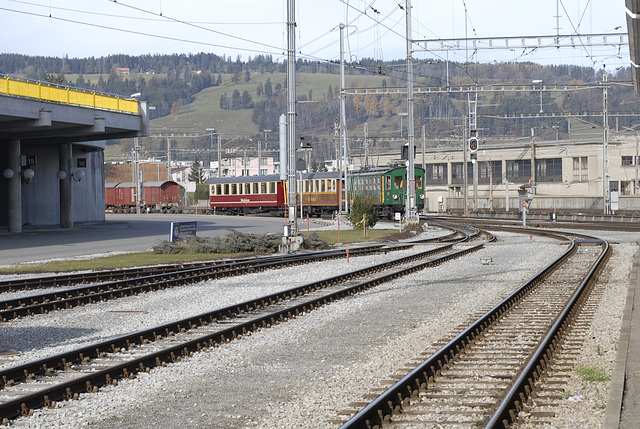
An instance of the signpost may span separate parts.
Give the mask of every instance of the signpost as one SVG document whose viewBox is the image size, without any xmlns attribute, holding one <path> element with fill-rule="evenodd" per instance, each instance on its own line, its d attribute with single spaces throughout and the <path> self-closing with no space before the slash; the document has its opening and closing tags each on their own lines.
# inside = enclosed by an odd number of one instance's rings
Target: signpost
<svg viewBox="0 0 640 429">
<path fill-rule="evenodd" d="M 187 222 L 171 222 L 170 239 L 171 242 L 181 241 L 187 237 L 192 236 L 196 237 L 197 225 L 197 221 L 191 221 Z"/>
</svg>

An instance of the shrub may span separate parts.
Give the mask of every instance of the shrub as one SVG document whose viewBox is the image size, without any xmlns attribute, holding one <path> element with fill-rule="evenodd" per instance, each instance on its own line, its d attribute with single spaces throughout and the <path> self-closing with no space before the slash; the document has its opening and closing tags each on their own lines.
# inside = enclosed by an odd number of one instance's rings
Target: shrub
<svg viewBox="0 0 640 429">
<path fill-rule="evenodd" d="M 350 212 L 347 216 L 347 219 L 353 224 L 356 229 L 363 229 L 364 225 L 361 222 L 366 213 L 366 227 L 371 228 L 376 225 L 379 218 L 378 212 L 374 205 L 375 199 L 371 197 L 368 197 L 363 194 L 358 194 L 354 196 Z"/>
<path fill-rule="evenodd" d="M 152 248 L 154 252 L 160 254 L 195 253 L 239 253 L 246 252 L 273 253 L 277 251 L 281 242 L 281 234 L 243 234 L 233 230 L 228 236 L 207 238 L 203 237 L 189 237 L 182 241 L 174 242 L 164 241 Z"/>
</svg>

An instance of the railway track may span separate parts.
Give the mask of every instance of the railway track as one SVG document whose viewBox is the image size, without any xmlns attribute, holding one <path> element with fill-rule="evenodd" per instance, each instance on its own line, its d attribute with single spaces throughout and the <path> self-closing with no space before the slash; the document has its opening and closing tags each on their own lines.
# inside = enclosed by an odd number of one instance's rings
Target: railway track
<svg viewBox="0 0 640 429">
<path fill-rule="evenodd" d="M 210 261 L 162 265 L 111 270 L 103 270 L 55 275 L 31 277 L 24 277 L 0 281 L 0 293 L 33 290 L 55 287 L 66 287 L 83 284 L 113 282 L 150 276 L 163 275 L 188 270 L 204 269 L 221 270 L 238 269 L 272 263 L 274 268 L 320 260 L 345 257 L 346 249 L 310 252 L 302 254 L 279 255 L 256 258 L 241 258 L 219 261 Z M 476 230 L 470 229 L 465 233 L 464 226 L 459 228 L 445 227 L 452 232 L 438 237 L 412 241 L 416 244 L 423 243 L 451 242 L 463 239 L 468 239 L 469 234 L 477 234 Z M 354 256 L 364 255 L 381 251 L 389 251 L 412 244 L 399 244 L 391 246 L 379 243 L 355 247 L 350 250 L 350 254 Z"/>
<path fill-rule="evenodd" d="M 158 274 L 154 268 L 139 271 L 140 275 L 134 276 L 136 271 L 129 270 L 115 275 L 127 277 L 120 280 L 103 282 L 87 286 L 67 288 L 57 291 L 31 295 L 0 301 L 0 322 L 26 316 L 71 308 L 76 306 L 120 298 L 146 292 L 174 287 L 202 281 L 240 275 L 247 273 L 345 257 L 346 249 L 336 251 L 318 252 L 216 263 L 200 264 L 187 268 L 180 266 L 170 270 L 163 266 Z M 390 246 L 376 245 L 359 248 L 349 249 L 350 256 L 361 256 L 375 253 L 388 252 L 408 248 L 415 244 L 400 244 Z M 31 280 L 26 288 L 30 289 L 32 284 L 45 284 L 45 280 L 37 278 Z M 60 276 L 53 276 L 51 281 L 61 287 Z M 109 273 L 105 272 L 103 278 L 108 278 Z M 81 278 L 88 278 L 83 273 Z M 14 281 L 12 288 L 16 288 Z"/>
<path fill-rule="evenodd" d="M 231 306 L 211 312 L 120 337 L 59 355 L 0 371 L 0 419 L 6 421 L 21 415 L 29 415 L 34 408 L 54 406 L 55 401 L 75 398 L 79 393 L 95 391 L 101 386 L 116 383 L 118 379 L 132 377 L 136 373 L 169 362 L 174 362 L 193 353 L 249 334 L 255 330 L 270 326 L 338 299 L 349 296 L 391 280 L 450 260 L 480 249 L 483 245 L 449 243 L 440 247 L 374 266 Z M 470 237 L 466 233 L 464 241 Z M 473 235 L 479 235 L 476 229 Z"/>
<path fill-rule="evenodd" d="M 581 236 L 573 236 L 567 252 L 527 282 L 516 291 L 461 332 L 434 354 L 404 374 L 396 375 L 397 382 L 342 425 L 342 429 L 388 427 L 392 428 L 421 427 L 509 427 L 526 414 L 538 391 L 540 380 L 548 374 L 556 351 L 562 348 L 562 339 L 565 332 L 575 319 L 583 302 L 587 299 L 592 282 L 604 265 L 609 254 L 609 246 L 605 241 Z"/>
</svg>

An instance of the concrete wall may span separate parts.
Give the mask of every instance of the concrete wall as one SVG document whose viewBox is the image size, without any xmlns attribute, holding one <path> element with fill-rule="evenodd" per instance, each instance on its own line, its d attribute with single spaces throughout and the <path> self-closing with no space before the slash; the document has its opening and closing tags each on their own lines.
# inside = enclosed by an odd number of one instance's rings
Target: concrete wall
<svg viewBox="0 0 640 429">
<path fill-rule="evenodd" d="M 86 153 L 81 150 L 74 148 L 73 155 L 73 166 L 77 165 L 77 158 L 87 158 L 87 167 L 84 169 L 85 173 L 85 178 L 80 182 L 74 181 L 72 187 L 72 193 L 73 205 L 72 214 L 74 223 L 105 221 L 105 212 L 104 165 L 104 155 L 103 151 L 97 151 Z"/>
<path fill-rule="evenodd" d="M 56 225 L 60 223 L 60 189 L 59 181 L 56 175 L 59 170 L 58 159 L 58 146 L 28 146 L 21 149 L 22 154 L 33 155 L 37 155 L 37 164 L 32 167 L 35 173 L 33 178 L 29 184 L 22 183 L 22 214 L 23 226 Z"/>
<path fill-rule="evenodd" d="M 35 174 L 29 184 L 21 182 L 22 202 L 22 223 L 24 227 L 37 226 L 59 227 L 61 222 L 60 215 L 60 182 L 57 176 L 60 166 L 58 145 L 23 145 L 20 152 L 25 155 L 35 155 L 38 163 L 32 167 Z M 104 143 L 94 143 L 88 144 L 73 144 L 72 172 L 83 171 L 86 176 L 80 181 L 72 180 L 72 216 L 74 224 L 86 222 L 100 222 L 105 220 L 104 201 L 104 156 L 103 151 Z M 8 223 L 7 204 L 7 180 L 0 177 L 0 229 L 6 228 Z M 86 159 L 86 167 L 78 167 L 78 159 Z M 0 161 L 0 172 L 6 168 L 4 161 Z"/>
</svg>

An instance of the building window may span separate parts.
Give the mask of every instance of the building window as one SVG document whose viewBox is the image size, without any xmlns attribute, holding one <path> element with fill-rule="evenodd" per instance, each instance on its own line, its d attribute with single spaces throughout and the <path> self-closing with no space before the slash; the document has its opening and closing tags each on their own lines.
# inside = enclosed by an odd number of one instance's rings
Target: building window
<svg viewBox="0 0 640 429">
<path fill-rule="evenodd" d="M 493 184 L 502 182 L 502 161 L 486 161 L 484 162 L 479 162 L 475 165 L 478 165 L 478 182 L 484 184 L 495 183 Z"/>
<path fill-rule="evenodd" d="M 621 181 L 620 184 L 620 194 L 623 195 L 631 195 L 632 193 L 632 182 L 630 181 Z"/>
<path fill-rule="evenodd" d="M 447 184 L 448 178 L 448 171 L 447 164 L 443 163 L 439 164 L 430 164 L 426 166 L 426 182 L 430 185 L 438 185 Z"/>
<path fill-rule="evenodd" d="M 463 183 L 464 179 L 463 172 L 463 164 L 461 163 L 452 163 L 451 166 L 451 183 L 454 184 L 459 184 Z M 428 179 L 427 180 L 427 184 L 429 184 Z"/>
<path fill-rule="evenodd" d="M 506 161 L 507 172 L 506 173 L 507 180 L 513 180 L 521 182 L 528 182 L 531 177 L 531 159 L 522 159 L 520 160 Z"/>
<path fill-rule="evenodd" d="M 536 160 L 536 181 L 541 182 L 562 182 L 562 158 L 555 158 L 553 159 L 542 159 Z"/>
<path fill-rule="evenodd" d="M 622 156 L 622 166 L 629 166 L 634 165 L 633 162 L 633 156 Z"/>
<path fill-rule="evenodd" d="M 573 182 L 588 181 L 588 157 L 573 157 Z"/>
<path fill-rule="evenodd" d="M 267 174 L 267 169 L 260 169 L 260 175 L 267 175 L 268 173 Z"/>
</svg>

